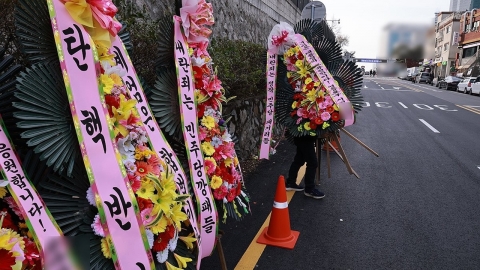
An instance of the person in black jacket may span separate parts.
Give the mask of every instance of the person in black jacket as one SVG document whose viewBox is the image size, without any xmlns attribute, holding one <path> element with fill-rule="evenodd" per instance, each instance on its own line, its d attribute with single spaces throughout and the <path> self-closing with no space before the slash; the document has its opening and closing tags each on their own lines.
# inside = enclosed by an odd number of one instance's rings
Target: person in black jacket
<svg viewBox="0 0 480 270">
<path fill-rule="evenodd" d="M 310 136 L 305 136 L 303 137 L 298 137 L 294 138 L 294 142 L 296 146 L 296 154 L 292 163 L 290 167 L 288 177 L 286 181 L 286 190 L 300 191 L 304 190 L 304 195 L 310 197 L 317 199 L 321 199 L 325 196 L 322 192 L 315 188 L 315 179 L 317 166 L 318 166 L 316 153 L 315 149 L 316 137 Z M 305 163 L 306 161 L 305 181 L 305 187 L 300 185 L 296 184 L 296 182 L 298 171 Z"/>
</svg>

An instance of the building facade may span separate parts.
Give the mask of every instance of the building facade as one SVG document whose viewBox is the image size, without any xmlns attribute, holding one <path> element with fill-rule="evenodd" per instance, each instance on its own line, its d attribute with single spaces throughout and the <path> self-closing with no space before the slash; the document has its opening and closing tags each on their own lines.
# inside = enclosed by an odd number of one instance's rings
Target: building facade
<svg viewBox="0 0 480 270">
<path fill-rule="evenodd" d="M 433 62 L 434 66 L 434 76 L 445 77 L 456 72 L 456 61 L 459 51 L 458 47 L 459 39 L 460 24 L 461 14 L 456 12 L 441 12 L 437 14 L 435 30 L 436 33 L 435 38 L 435 58 Z"/>
<path fill-rule="evenodd" d="M 478 52 L 480 45 L 480 9 L 474 9 L 470 11 L 462 14 L 460 22 L 460 39 L 459 46 L 460 50 L 459 57 L 457 63 L 459 71 L 463 73 L 468 76 L 476 76 L 480 75 L 478 71 L 478 58 L 479 54 Z"/>
<path fill-rule="evenodd" d="M 472 0 L 450 0 L 450 10 L 448 11 L 455 12 L 463 12 L 469 10 L 471 10 L 471 4 Z"/>
</svg>

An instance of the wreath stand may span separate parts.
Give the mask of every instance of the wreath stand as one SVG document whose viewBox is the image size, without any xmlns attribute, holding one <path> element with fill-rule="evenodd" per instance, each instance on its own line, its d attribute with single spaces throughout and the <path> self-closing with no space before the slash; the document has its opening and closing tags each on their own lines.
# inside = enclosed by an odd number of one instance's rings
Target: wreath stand
<svg viewBox="0 0 480 270">
<path fill-rule="evenodd" d="M 216 246 L 217 252 L 219 256 L 221 268 L 223 270 L 227 270 L 227 266 L 225 257 L 223 249 L 221 242 L 221 238 L 224 234 L 224 232 L 223 230 L 219 230 L 217 239 L 216 240 Z"/>
<path fill-rule="evenodd" d="M 325 146 L 327 162 L 328 178 L 331 178 L 330 155 L 330 148 L 337 154 L 344 163 L 350 175 L 355 175 L 359 180 L 360 176 L 356 172 L 351 166 L 349 161 L 341 144 L 337 132 L 328 133 L 325 138 Z M 318 166 L 317 167 L 316 181 L 316 185 L 320 185 L 320 177 L 321 155 L 321 149 L 322 143 L 319 137 L 316 142 L 316 148 Z M 349 132 L 342 128 L 340 130 L 345 133 L 345 134 L 370 152 L 377 157 L 379 157 L 378 153 L 377 153 Z M 331 141 L 335 142 L 338 148 L 338 150 L 332 145 Z"/>
</svg>

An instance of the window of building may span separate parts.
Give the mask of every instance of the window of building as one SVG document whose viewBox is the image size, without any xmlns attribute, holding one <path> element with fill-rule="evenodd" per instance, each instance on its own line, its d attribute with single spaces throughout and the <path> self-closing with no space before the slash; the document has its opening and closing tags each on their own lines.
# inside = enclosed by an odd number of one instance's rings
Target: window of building
<svg viewBox="0 0 480 270">
<path fill-rule="evenodd" d="M 449 43 L 445 43 L 444 46 L 444 50 L 445 52 L 448 48 L 449 47 Z"/>
<path fill-rule="evenodd" d="M 446 33 L 449 33 L 450 31 L 450 27 L 449 25 L 446 29 Z"/>
<path fill-rule="evenodd" d="M 463 49 L 463 53 L 462 54 L 463 58 L 470 57 L 476 54 L 477 50 L 477 46 L 473 47 L 471 47 L 469 48 Z"/>
</svg>

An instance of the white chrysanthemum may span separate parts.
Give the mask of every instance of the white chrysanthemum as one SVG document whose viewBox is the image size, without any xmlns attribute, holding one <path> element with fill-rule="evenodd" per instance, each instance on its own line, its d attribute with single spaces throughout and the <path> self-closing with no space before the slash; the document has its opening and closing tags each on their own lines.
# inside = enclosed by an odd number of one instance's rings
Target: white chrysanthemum
<svg viewBox="0 0 480 270">
<path fill-rule="evenodd" d="M 149 248 L 152 249 L 154 240 L 154 235 L 152 231 L 151 233 L 151 231 L 147 229 L 145 230 L 147 239 L 149 244 Z"/>
<path fill-rule="evenodd" d="M 113 73 L 114 73 L 122 77 L 126 75 L 126 71 L 119 65 L 114 66 L 112 67 L 109 61 L 101 61 L 101 64 L 103 68 L 105 71 L 105 75 L 109 75 Z"/>
<path fill-rule="evenodd" d="M 176 249 L 178 241 L 178 233 L 175 229 L 175 236 L 171 239 L 170 240 L 168 245 L 168 249 L 173 252 Z"/>
<path fill-rule="evenodd" d="M 135 151 L 135 147 L 133 146 L 132 141 L 129 135 L 128 135 L 124 138 L 122 138 L 118 139 L 117 145 L 119 152 L 123 155 L 127 155 L 130 153 Z"/>
<path fill-rule="evenodd" d="M 165 263 L 168 258 L 168 254 L 169 250 L 167 249 L 164 250 L 160 252 L 157 252 L 156 257 L 158 262 L 161 263 Z"/>
<path fill-rule="evenodd" d="M 212 146 L 216 148 L 220 147 L 219 146 L 223 144 L 223 143 L 222 139 L 218 136 L 214 136 L 211 141 Z"/>
<path fill-rule="evenodd" d="M 95 200 L 95 195 L 94 195 L 92 190 L 91 187 L 89 187 L 86 192 L 86 199 L 88 200 L 89 204 L 96 207 L 97 206 Z"/>
<path fill-rule="evenodd" d="M 206 60 L 200 57 L 193 57 L 191 58 L 193 66 L 197 66 L 201 67 L 202 66 L 207 62 L 204 61 Z"/>
<path fill-rule="evenodd" d="M 225 132 L 224 133 L 222 136 L 223 141 L 227 142 L 231 142 L 232 140 L 231 135 L 227 132 L 229 131 Z"/>
</svg>

